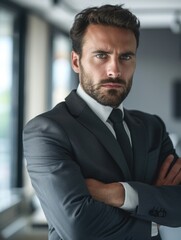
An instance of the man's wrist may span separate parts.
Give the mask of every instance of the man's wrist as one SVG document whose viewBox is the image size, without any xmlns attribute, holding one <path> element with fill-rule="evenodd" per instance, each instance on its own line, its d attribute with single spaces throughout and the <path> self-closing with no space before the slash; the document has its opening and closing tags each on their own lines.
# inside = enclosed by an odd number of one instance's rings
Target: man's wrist
<svg viewBox="0 0 181 240">
<path fill-rule="evenodd" d="M 107 184 L 108 192 L 107 191 L 108 197 L 108 204 L 115 207 L 120 207 L 124 204 L 125 198 L 125 192 L 124 188 L 122 184 L 118 182 L 114 182 L 116 183 Z"/>
</svg>

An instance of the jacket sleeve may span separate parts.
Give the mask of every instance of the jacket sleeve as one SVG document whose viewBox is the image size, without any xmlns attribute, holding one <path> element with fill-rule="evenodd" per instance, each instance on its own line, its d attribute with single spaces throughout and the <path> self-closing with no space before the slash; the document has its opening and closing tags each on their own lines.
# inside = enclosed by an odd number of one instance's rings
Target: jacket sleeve
<svg viewBox="0 0 181 240">
<path fill-rule="evenodd" d="M 133 239 L 146 240 L 150 239 L 151 233 L 151 223 L 142 219 L 136 218 L 123 210 L 109 206 L 103 203 L 93 200 L 89 193 L 82 175 L 81 170 L 74 160 L 74 156 L 70 141 L 64 129 L 53 121 L 45 117 L 39 116 L 29 122 L 24 129 L 24 154 L 27 161 L 27 167 L 33 186 L 42 206 L 46 217 L 49 224 L 53 226 L 60 238 L 68 240 L 120 240 Z"/>
<path fill-rule="evenodd" d="M 135 217 L 155 222 L 160 225 L 163 225 L 171 227 L 180 227 L 181 225 L 181 185 L 173 186 L 166 186 L 156 187 L 156 186 L 138 182 L 130 182 L 129 184 L 137 191 L 139 200 L 139 205 L 134 213 Z M 173 162 L 178 158 L 170 138 L 166 130 L 165 124 L 163 122 L 158 116 L 156 116 L 157 126 L 156 130 L 158 128 L 161 133 L 160 144 L 160 149 L 158 165 L 158 172 L 165 159 L 169 154 L 173 154 L 175 158 Z"/>
<path fill-rule="evenodd" d="M 181 225 L 181 185 L 173 186 L 165 186 L 157 187 L 142 183 L 138 182 L 129 182 L 130 185 L 137 191 L 139 200 L 139 204 L 134 214 L 135 217 L 148 220 L 148 221 L 152 221 L 160 225 L 163 225 L 171 227 L 180 227 Z"/>
</svg>

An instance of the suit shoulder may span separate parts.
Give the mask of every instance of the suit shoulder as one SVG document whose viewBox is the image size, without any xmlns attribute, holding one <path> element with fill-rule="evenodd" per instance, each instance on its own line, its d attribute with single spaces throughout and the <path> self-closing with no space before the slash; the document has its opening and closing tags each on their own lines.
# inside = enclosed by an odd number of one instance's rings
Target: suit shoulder
<svg viewBox="0 0 181 240">
<path fill-rule="evenodd" d="M 58 104 L 50 110 L 42 113 L 36 116 L 30 120 L 29 120 L 25 126 L 25 130 L 28 126 L 36 126 L 47 123 L 59 123 L 65 119 L 67 114 L 68 114 L 68 111 L 64 102 L 62 102 Z"/>
<path fill-rule="evenodd" d="M 163 121 L 158 115 L 154 114 L 147 113 L 139 110 L 126 110 L 131 117 L 136 120 L 142 121 L 145 124 L 151 125 L 150 124 L 153 126 L 158 125 L 156 126 L 164 127 L 165 129 L 165 125 Z"/>
<path fill-rule="evenodd" d="M 34 120 L 41 119 L 45 118 L 52 119 L 52 120 L 58 116 L 56 115 L 60 116 L 64 115 L 68 110 L 67 109 L 65 102 L 61 102 L 59 103 L 51 109 L 39 114 L 30 120 L 30 121 Z"/>
<path fill-rule="evenodd" d="M 138 110 L 131 110 L 133 109 L 130 110 L 126 109 L 126 110 L 131 116 L 136 117 L 145 118 L 156 117 L 154 116 L 156 115 L 152 114 Z"/>
</svg>

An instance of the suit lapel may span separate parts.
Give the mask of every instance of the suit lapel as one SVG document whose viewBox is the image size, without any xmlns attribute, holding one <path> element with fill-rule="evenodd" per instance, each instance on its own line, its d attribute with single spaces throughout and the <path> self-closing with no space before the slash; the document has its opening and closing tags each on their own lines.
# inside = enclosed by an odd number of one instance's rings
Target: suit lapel
<svg viewBox="0 0 181 240">
<path fill-rule="evenodd" d="M 127 181 L 131 180 L 131 176 L 129 168 L 117 141 L 115 139 L 113 135 L 107 127 L 92 111 L 82 99 L 73 91 L 66 99 L 66 103 L 72 115 L 77 118 L 78 121 L 91 132 L 92 132 L 99 141 L 105 148 L 113 158 L 122 171 L 123 175 Z"/>
<path fill-rule="evenodd" d="M 135 181 L 144 181 L 145 177 L 145 173 L 147 157 L 147 153 L 146 149 L 147 144 L 146 131 L 145 127 L 138 117 L 135 115 L 134 117 L 130 115 L 129 111 L 125 110 L 125 120 L 127 124 L 130 131 L 132 142 L 133 151 L 134 171 L 134 177 L 133 177 Z"/>
</svg>

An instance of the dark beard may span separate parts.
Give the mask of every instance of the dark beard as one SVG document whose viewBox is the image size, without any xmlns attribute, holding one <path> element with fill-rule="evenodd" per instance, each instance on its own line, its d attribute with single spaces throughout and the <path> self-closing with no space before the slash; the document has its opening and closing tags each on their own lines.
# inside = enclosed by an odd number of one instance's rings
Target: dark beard
<svg viewBox="0 0 181 240">
<path fill-rule="evenodd" d="M 101 80 L 99 84 L 95 86 L 96 85 L 90 85 L 88 81 L 84 81 L 82 84 L 82 86 L 85 92 L 98 102 L 103 105 L 108 106 L 114 107 L 118 107 L 123 101 L 127 96 L 130 91 L 132 84 L 132 79 L 130 80 L 128 85 L 126 87 L 126 82 L 123 80 L 119 78 L 111 78 L 107 79 Z M 120 89 L 109 89 L 106 91 L 101 91 L 101 85 L 106 83 L 118 83 L 123 85 L 123 87 L 120 91 Z"/>
</svg>

